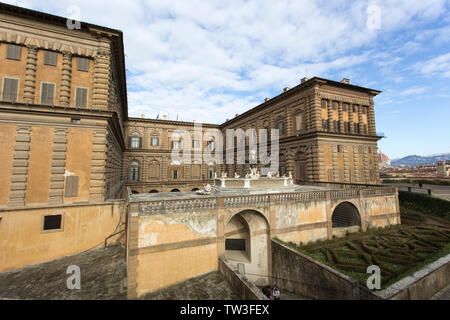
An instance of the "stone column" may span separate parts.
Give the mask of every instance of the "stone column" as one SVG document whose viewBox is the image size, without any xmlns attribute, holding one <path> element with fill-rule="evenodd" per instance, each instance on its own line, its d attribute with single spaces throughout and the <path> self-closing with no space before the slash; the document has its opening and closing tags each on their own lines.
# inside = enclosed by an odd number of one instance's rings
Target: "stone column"
<svg viewBox="0 0 450 320">
<path fill-rule="evenodd" d="M 27 55 L 26 66 L 24 86 L 24 93 L 23 98 L 25 103 L 30 104 L 34 103 L 35 99 L 36 74 L 37 66 L 37 46 L 27 46 L 28 51 Z"/>
<path fill-rule="evenodd" d="M 64 53 L 63 51 L 62 69 L 62 73 L 60 93 L 59 101 L 62 106 L 69 106 L 70 104 L 71 90 L 71 83 L 72 61 L 72 54 L 69 52 L 65 51 Z"/>
<path fill-rule="evenodd" d="M 107 145 L 107 135 L 106 128 L 102 128 L 100 129 L 94 129 L 93 145 L 91 163 L 90 187 L 89 190 L 90 195 L 89 198 L 90 201 L 103 201 L 105 197 L 104 193 L 105 189 L 105 173 Z"/>
<path fill-rule="evenodd" d="M 64 193 L 64 178 L 66 162 L 67 138 L 67 133 L 69 131 L 65 128 L 55 128 L 54 131 L 53 149 L 52 162 L 51 174 L 50 181 L 49 204 L 62 204 L 64 201 L 63 197 Z"/>
<path fill-rule="evenodd" d="M 29 125 L 18 125 L 16 128 L 16 136 L 15 140 L 16 142 L 14 150 L 15 150 L 13 159 L 10 190 L 9 201 L 8 206 L 15 207 L 25 206 L 26 189 L 27 183 L 29 154 L 31 137 L 30 138 L 31 128 Z"/>
<path fill-rule="evenodd" d="M 339 127 L 338 131 L 342 133 L 344 132 L 344 120 L 342 106 L 342 102 L 338 102 L 338 111 L 339 123 Z"/>
<path fill-rule="evenodd" d="M 94 80 L 92 98 L 92 105 L 94 109 L 108 110 L 109 85 L 110 71 L 110 60 L 109 43 L 99 48 L 95 57 L 94 66 Z"/>
</svg>

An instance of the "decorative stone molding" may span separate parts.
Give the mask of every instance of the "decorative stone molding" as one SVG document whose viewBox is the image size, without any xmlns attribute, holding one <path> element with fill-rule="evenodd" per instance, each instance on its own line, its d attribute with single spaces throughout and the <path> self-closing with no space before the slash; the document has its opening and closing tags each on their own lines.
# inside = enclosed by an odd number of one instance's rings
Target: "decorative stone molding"
<svg viewBox="0 0 450 320">
<path fill-rule="evenodd" d="M 50 182 L 49 204 L 62 204 L 64 201 L 63 197 L 64 193 L 64 178 L 66 162 L 67 138 L 67 134 L 68 130 L 65 128 L 55 128 L 54 131 L 53 152 Z"/>
<path fill-rule="evenodd" d="M 26 66 L 24 86 L 24 102 L 30 104 L 34 103 L 35 91 L 36 81 L 37 59 L 37 47 L 30 45 L 26 47 L 28 50 L 27 55 Z"/>
<path fill-rule="evenodd" d="M 110 61 L 111 59 L 109 49 L 109 40 L 106 44 L 102 42 L 102 46 L 98 48 L 94 63 L 94 80 L 92 96 L 93 102 L 93 108 L 96 109 L 108 110 L 109 108 L 108 101 L 109 103 L 110 75 Z"/>
<path fill-rule="evenodd" d="M 105 127 L 100 129 L 95 129 L 94 132 L 93 142 L 92 157 L 91 168 L 89 195 L 90 194 L 89 201 L 103 201 L 105 197 L 105 172 L 107 156 L 107 131 Z"/>
<path fill-rule="evenodd" d="M 31 127 L 28 125 L 17 125 L 16 130 L 17 135 L 15 139 L 16 143 L 12 166 L 11 182 L 9 200 L 8 206 L 15 207 L 25 206 L 26 189 L 27 183 L 29 154 L 31 137 Z"/>
<path fill-rule="evenodd" d="M 69 52 L 65 51 L 64 53 L 63 51 L 62 70 L 61 86 L 60 93 L 60 104 L 64 106 L 69 106 L 70 104 L 71 88 L 71 83 L 72 61 L 72 54 Z"/>
</svg>

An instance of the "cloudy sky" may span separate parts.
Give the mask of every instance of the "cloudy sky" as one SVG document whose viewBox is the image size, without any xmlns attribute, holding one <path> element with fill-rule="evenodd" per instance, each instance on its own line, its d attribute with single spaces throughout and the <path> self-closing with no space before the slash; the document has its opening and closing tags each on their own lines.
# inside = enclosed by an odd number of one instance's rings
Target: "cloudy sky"
<svg viewBox="0 0 450 320">
<path fill-rule="evenodd" d="M 168 114 L 170 120 L 199 121 L 213 123 L 220 123 L 261 103 L 265 97 L 277 96 L 285 86 L 292 87 L 298 84 L 301 78 L 317 76 L 339 81 L 344 77 L 352 79 L 350 83 L 384 91 L 375 99 L 377 131 L 388 136 L 379 143 L 380 149 L 392 158 L 415 154 L 426 155 L 450 151 L 450 0 L 320 1 L 296 0 L 258 1 L 168 0 L 79 0 L 75 1 L 53 0 L 22 0 L 5 2 L 62 16 L 70 16 L 73 4 L 80 8 L 81 20 L 124 31 L 125 43 L 129 108 L 131 116 L 145 115 L 150 118 L 156 118 L 157 114 Z"/>
</svg>

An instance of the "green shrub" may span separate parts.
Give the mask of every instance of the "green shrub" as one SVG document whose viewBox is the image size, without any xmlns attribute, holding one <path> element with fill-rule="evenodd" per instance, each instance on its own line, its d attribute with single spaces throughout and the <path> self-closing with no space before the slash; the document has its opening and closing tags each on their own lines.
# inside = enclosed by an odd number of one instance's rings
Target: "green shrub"
<svg viewBox="0 0 450 320">
<path fill-rule="evenodd" d="M 413 209 L 432 215 L 446 219 L 450 220 L 450 201 L 444 200 L 445 199 L 436 198 L 423 194 L 403 191 L 399 191 L 399 197 L 400 205 L 408 208 Z"/>
</svg>

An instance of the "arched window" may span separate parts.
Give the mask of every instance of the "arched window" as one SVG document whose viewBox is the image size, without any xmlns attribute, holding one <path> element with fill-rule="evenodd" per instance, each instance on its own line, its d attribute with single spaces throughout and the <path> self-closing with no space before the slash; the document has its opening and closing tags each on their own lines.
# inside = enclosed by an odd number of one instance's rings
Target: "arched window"
<svg viewBox="0 0 450 320">
<path fill-rule="evenodd" d="M 281 135 L 285 134 L 285 127 L 284 122 L 283 120 L 279 120 L 278 122 L 277 120 L 276 129 L 280 130 L 279 131 L 280 136 Z"/>
<path fill-rule="evenodd" d="M 139 181 L 139 164 L 136 162 L 132 162 L 130 168 L 130 181 L 133 182 Z"/>
<path fill-rule="evenodd" d="M 152 190 L 148 193 L 160 193 L 156 190 Z"/>
<path fill-rule="evenodd" d="M 135 132 L 134 132 L 130 138 L 130 147 L 134 149 L 137 149 L 142 148 L 142 139 L 143 138 L 139 137 L 139 133 Z"/>
<path fill-rule="evenodd" d="M 333 212 L 332 217 L 332 227 L 335 228 L 343 227 L 360 226 L 360 218 L 358 210 L 354 205 L 348 202 L 343 202 L 337 206 Z"/>
<path fill-rule="evenodd" d="M 171 192 L 180 192 L 180 190 L 178 189 L 172 189 Z"/>
</svg>

